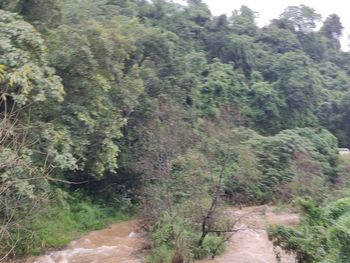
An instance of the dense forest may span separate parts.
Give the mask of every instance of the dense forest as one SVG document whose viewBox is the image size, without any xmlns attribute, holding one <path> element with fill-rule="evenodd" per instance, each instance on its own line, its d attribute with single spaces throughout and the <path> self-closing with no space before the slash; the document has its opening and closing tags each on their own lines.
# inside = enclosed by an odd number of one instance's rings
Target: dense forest
<svg viewBox="0 0 350 263">
<path fill-rule="evenodd" d="M 350 147 L 350 53 L 341 50 L 339 39 L 343 29 L 340 19 L 335 13 L 323 18 L 313 9 L 303 5 L 287 7 L 280 16 L 261 29 L 256 22 L 257 13 L 244 5 L 230 15 L 213 16 L 202 0 L 189 0 L 183 5 L 164 0 L 1 0 L 0 6 L 0 260 L 41 253 L 51 247 L 61 247 L 81 233 L 136 215 L 142 219 L 153 244 L 147 260 L 154 263 L 187 262 L 220 252 L 234 222 L 229 222 L 225 216 L 225 207 L 273 203 L 291 204 L 300 207 L 303 217 L 298 228 L 271 227 L 270 237 L 276 245 L 296 254 L 300 262 L 350 262 L 350 158 L 338 154 L 338 147 Z"/>
</svg>

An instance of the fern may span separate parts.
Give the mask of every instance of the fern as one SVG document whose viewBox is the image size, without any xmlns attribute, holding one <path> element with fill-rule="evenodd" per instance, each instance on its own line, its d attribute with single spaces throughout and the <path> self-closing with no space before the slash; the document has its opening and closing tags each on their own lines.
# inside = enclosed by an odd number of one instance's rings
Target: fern
<svg viewBox="0 0 350 263">
<path fill-rule="evenodd" d="M 0 65 L 0 80 L 1 82 L 4 78 L 5 76 L 5 66 L 1 64 Z"/>
</svg>

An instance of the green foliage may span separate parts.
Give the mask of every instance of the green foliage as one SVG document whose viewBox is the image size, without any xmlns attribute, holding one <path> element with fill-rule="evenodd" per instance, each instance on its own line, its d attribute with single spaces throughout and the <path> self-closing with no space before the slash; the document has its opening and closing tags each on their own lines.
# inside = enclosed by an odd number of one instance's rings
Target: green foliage
<svg viewBox="0 0 350 263">
<path fill-rule="evenodd" d="M 281 246 L 285 250 L 296 254 L 299 262 L 348 262 L 350 258 L 349 249 L 349 234 L 350 226 L 349 224 L 350 202 L 349 198 L 344 198 L 329 204 L 324 208 L 318 208 L 311 199 L 304 199 L 299 202 L 303 212 L 302 223 L 295 229 L 288 228 L 280 226 L 271 228 L 269 234 L 275 245 Z"/>
<path fill-rule="evenodd" d="M 346 155 L 342 155 L 344 156 L 340 156 L 338 160 L 338 164 L 336 168 L 337 178 L 336 182 L 337 182 L 338 187 L 341 189 L 345 189 L 345 192 L 348 188 L 349 189 L 350 184 L 350 179 L 349 175 L 350 175 L 349 171 L 350 167 L 350 156 Z"/>
<path fill-rule="evenodd" d="M 0 32 L 1 53 L 0 63 L 7 69 L 3 77 L 7 81 L 1 84 L 1 92 L 10 97 L 21 106 L 28 103 L 41 102 L 50 98 L 59 101 L 63 100 L 64 91 L 61 83 L 61 79 L 55 74 L 55 70 L 47 66 L 47 54 L 43 39 L 40 34 L 36 31 L 32 25 L 23 21 L 15 14 L 0 10 L 0 21 L 1 25 Z"/>
<path fill-rule="evenodd" d="M 222 237 L 220 237 L 216 235 L 208 235 L 204 241 L 202 246 L 195 251 L 196 257 L 197 258 L 204 258 L 213 255 L 219 255 L 224 252 L 224 243 Z"/>
<path fill-rule="evenodd" d="M 239 155 L 232 174 L 227 180 L 226 187 L 226 192 L 233 196 L 234 200 L 239 204 L 253 202 L 262 198 L 262 193 L 260 190 L 262 178 L 262 174 L 261 169 L 259 166 L 258 161 L 254 152 L 250 146 L 243 145 L 239 150 Z"/>
<path fill-rule="evenodd" d="M 147 262 L 152 263 L 171 263 L 173 258 L 174 258 L 174 252 L 165 245 L 161 245 L 163 246 L 157 247 L 157 248 L 152 250 L 150 254 L 147 258 Z"/>
<path fill-rule="evenodd" d="M 299 129 L 286 130 L 274 136 L 265 137 L 256 135 L 252 137 L 241 146 L 232 174 L 227 182 L 226 191 L 236 197 L 235 201 L 242 202 L 262 202 L 277 198 L 281 198 L 285 201 L 289 201 L 295 197 L 309 195 L 318 200 L 322 200 L 326 192 L 327 182 L 335 179 L 337 160 L 337 142 L 335 137 L 326 130 L 318 130 L 307 128 L 297 128 Z M 324 188 L 324 192 L 319 190 Z"/>
<path fill-rule="evenodd" d="M 5 70 L 5 66 L 4 65 L 0 65 L 0 80 L 1 82 L 4 78 Z"/>
<path fill-rule="evenodd" d="M 254 124 L 258 130 L 264 133 L 273 133 L 281 129 L 281 124 L 280 113 L 281 109 L 285 106 L 283 100 L 276 90 L 268 83 L 263 81 L 261 75 L 257 72 L 253 72 L 252 76 L 253 78 L 251 87 L 251 91 L 249 97 L 250 106 L 247 110 L 247 115 Z"/>
<path fill-rule="evenodd" d="M 339 38 L 342 34 L 343 28 L 342 24 L 338 15 L 334 14 L 332 14 L 328 16 L 324 22 L 322 27 L 320 30 L 321 33 L 329 39 L 334 41 L 339 40 Z"/>
<path fill-rule="evenodd" d="M 1 95 L 0 120 L 0 158 L 1 162 L 0 181 L 0 254 L 9 255 L 12 248 L 20 247 L 20 237 L 15 233 L 21 233 L 26 231 L 25 225 L 38 210 L 37 204 L 44 205 L 51 190 L 47 177 L 47 166 L 39 160 L 45 157 L 45 150 L 40 152 L 37 141 L 31 135 L 34 130 L 45 128 L 45 123 L 40 121 L 37 116 L 31 117 L 31 106 L 35 105 L 37 109 L 43 109 L 51 103 L 57 103 L 62 101 L 64 92 L 60 77 L 55 74 L 55 70 L 49 67 L 46 58 L 46 49 L 43 39 L 33 26 L 22 20 L 18 15 L 0 10 L 0 52 L 1 74 L 0 89 Z"/>
<path fill-rule="evenodd" d="M 9 11 L 18 13 L 24 17 L 26 21 L 28 21 L 32 23 L 36 23 L 41 29 L 48 26 L 56 26 L 60 23 L 62 13 L 61 12 L 61 5 L 60 1 L 54 0 L 4 0 L 0 5 L 0 9 L 8 10 Z"/>
<path fill-rule="evenodd" d="M 195 259 L 205 258 L 205 257 L 222 253 L 224 246 L 223 237 L 215 234 L 209 234 L 205 239 L 202 245 L 198 246 L 196 242 L 201 233 L 200 233 L 199 228 L 195 227 L 187 218 L 183 218 L 184 214 L 180 211 L 185 209 L 189 213 L 191 212 L 187 210 L 191 208 L 183 205 L 175 207 L 177 212 L 173 211 L 173 215 L 164 214 L 160 222 L 153 227 L 151 231 L 151 238 L 154 242 L 154 246 L 148 259 L 149 262 L 171 262 L 176 259 L 182 259 L 188 261 Z"/>
<path fill-rule="evenodd" d="M 246 35 L 253 36 L 257 34 L 258 28 L 255 22 L 255 18 L 258 14 L 246 6 L 242 5 L 239 10 L 235 10 L 230 18 L 231 22 L 231 26 L 233 33 L 240 35 Z"/>
<path fill-rule="evenodd" d="M 183 259 L 189 260 L 193 259 L 194 255 L 193 254 L 194 243 L 196 238 L 200 233 L 187 224 L 190 222 L 184 218 L 182 218 L 181 214 L 180 209 L 185 207 L 179 206 L 175 208 L 178 209 L 179 213 L 174 213 L 170 219 L 170 215 L 163 214 L 162 220 L 162 224 L 155 225 L 151 231 L 151 237 L 154 242 L 154 253 L 163 252 L 169 253 L 170 259 L 172 260 L 176 257 L 185 258 Z M 165 248 L 169 249 L 166 251 Z"/>
<path fill-rule="evenodd" d="M 210 115 L 214 115 L 219 113 L 220 108 L 227 104 L 236 103 L 236 104 L 241 103 L 244 97 L 247 92 L 247 88 L 244 82 L 244 76 L 241 75 L 234 72 L 232 67 L 229 65 L 221 63 L 218 59 L 214 59 L 212 63 L 208 65 L 208 68 L 206 72 L 206 77 L 203 81 L 204 83 L 201 89 L 200 101 L 199 106 L 204 114 Z"/>
<path fill-rule="evenodd" d="M 281 110 L 281 116 L 283 116 L 282 124 L 284 128 L 301 127 L 313 125 L 317 122 L 316 118 L 314 114 L 314 109 L 318 106 L 321 94 L 322 94 L 321 77 L 318 71 L 317 71 L 312 67 L 311 62 L 308 57 L 301 53 L 293 52 L 288 52 L 283 54 L 274 66 L 274 70 L 278 72 L 278 77 L 273 84 L 275 88 L 278 92 L 280 97 L 284 99 L 285 103 Z"/>
<path fill-rule="evenodd" d="M 313 30 L 316 26 L 316 22 L 321 19 L 321 15 L 317 14 L 314 9 L 304 5 L 301 5 L 297 6 L 291 6 L 287 7 L 281 15 L 281 18 L 287 20 L 294 28 L 297 32 L 304 33 L 308 33 Z"/>
<path fill-rule="evenodd" d="M 15 251 L 33 251 L 37 253 L 43 248 L 63 245 L 78 232 L 100 227 L 113 216 L 97 201 L 127 209 L 136 202 L 140 205 L 145 222 L 149 225 L 155 246 L 150 255 L 150 262 L 165 262 L 188 260 L 218 253 L 226 234 L 213 235 L 212 230 L 225 228 L 222 198 L 237 203 L 261 203 L 279 200 L 289 202 L 299 196 L 312 196 L 319 204 L 334 186 L 340 188 L 349 186 L 348 160 L 338 157 L 338 144 L 343 147 L 350 146 L 350 54 L 340 50 L 339 40 L 343 27 L 338 16 L 334 14 L 326 19 L 320 29 L 315 28 L 320 16 L 311 8 L 303 5 L 287 7 L 281 16 L 260 29 L 254 21 L 258 14 L 244 5 L 229 17 L 212 15 L 206 4 L 199 0 L 192 0 L 185 6 L 169 1 L 87 0 L 78 1 L 38 0 L 2 0 L 0 6 L 0 254 L 6 254 L 15 243 Z M 306 212 L 304 228 L 294 230 L 278 228 L 281 240 L 307 261 L 323 255 L 329 262 L 346 262 L 348 238 L 346 205 L 334 203 L 334 214 L 319 211 L 309 199 L 300 203 Z M 89 201 L 72 201 L 68 208 L 59 206 L 43 210 L 52 201 L 77 190 Z"/>
<path fill-rule="evenodd" d="M 88 23 L 84 29 L 67 26 L 63 26 L 54 31 L 50 36 L 49 44 L 51 51 L 51 62 L 60 73 L 67 91 L 67 98 L 57 112 L 61 117 L 55 120 L 57 126 L 63 126 L 75 146 L 72 154 L 79 160 L 78 167 L 85 170 L 91 176 L 101 177 L 105 171 L 114 171 L 117 167 L 117 158 L 119 154 L 119 148 L 116 142 L 122 135 L 120 129 L 125 125 L 126 121 L 122 116 L 122 111 L 126 113 L 131 112 L 137 104 L 137 97 L 143 90 L 142 81 L 138 78 L 139 71 L 137 65 L 128 65 L 127 70 L 124 64 L 135 49 L 133 41 L 124 34 L 116 19 L 108 22 L 104 25 L 96 21 Z"/>
<path fill-rule="evenodd" d="M 269 46 L 276 52 L 279 53 L 285 53 L 291 51 L 295 51 L 301 48 L 300 43 L 296 35 L 288 29 L 280 28 L 277 26 L 273 24 L 269 25 L 269 26 L 262 28 L 260 35 L 257 36 L 258 41 L 260 41 Z"/>
</svg>

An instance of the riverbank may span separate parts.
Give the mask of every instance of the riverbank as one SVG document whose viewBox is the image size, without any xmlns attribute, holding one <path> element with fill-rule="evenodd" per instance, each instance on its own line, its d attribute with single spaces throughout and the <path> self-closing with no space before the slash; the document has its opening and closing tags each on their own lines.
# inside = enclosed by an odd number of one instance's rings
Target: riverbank
<svg viewBox="0 0 350 263">
<path fill-rule="evenodd" d="M 254 206 L 240 209 L 236 208 L 232 208 L 229 212 L 229 216 L 240 219 L 235 228 L 242 229 L 234 234 L 231 239 L 227 242 L 225 252 L 214 259 L 209 258 L 195 262 L 200 263 L 208 262 L 215 263 L 266 263 L 277 263 L 276 252 L 280 252 L 281 263 L 294 263 L 295 259 L 293 255 L 288 255 L 280 251 L 276 251 L 273 247 L 272 243 L 268 238 L 266 229 L 269 224 L 280 224 L 290 226 L 295 226 L 299 221 L 298 214 L 292 211 L 279 211 L 273 206 Z M 93 263 L 139 263 L 143 262 L 144 255 L 142 252 L 143 245 L 147 242 L 143 234 L 138 231 L 138 220 L 130 220 L 110 225 L 105 229 L 91 232 L 85 236 L 77 240 L 72 242 L 63 250 L 49 253 L 40 257 L 27 259 L 26 263 Z"/>
</svg>

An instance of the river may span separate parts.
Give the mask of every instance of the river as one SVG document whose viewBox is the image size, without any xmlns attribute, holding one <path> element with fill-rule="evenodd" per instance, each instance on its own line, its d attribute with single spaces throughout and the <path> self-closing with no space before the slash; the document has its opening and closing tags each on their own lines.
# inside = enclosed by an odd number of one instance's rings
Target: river
<svg viewBox="0 0 350 263">
<path fill-rule="evenodd" d="M 85 236 L 77 240 L 72 242 L 64 249 L 59 251 L 51 252 L 39 257 L 26 260 L 26 263 L 142 263 L 142 248 L 148 243 L 143 236 L 138 230 L 138 221 L 133 220 L 114 224 L 105 229 L 91 232 Z M 256 206 L 239 209 L 230 209 L 229 215 L 236 218 L 241 218 L 236 228 L 243 229 L 232 236 L 231 240 L 227 243 L 225 252 L 214 259 L 209 258 L 195 262 L 197 263 L 277 263 L 274 249 L 272 244 L 268 239 L 266 228 L 268 224 L 280 224 L 294 226 L 299 222 L 297 213 L 286 211 L 277 213 L 275 207 L 271 206 Z M 281 263 L 292 263 L 296 262 L 294 256 L 281 252 Z"/>
<path fill-rule="evenodd" d="M 145 241 L 141 234 L 136 232 L 138 221 L 135 220 L 123 222 L 114 224 L 107 228 L 102 230 L 93 231 L 81 238 L 75 241 L 73 241 L 64 249 L 60 251 L 51 252 L 46 255 L 35 258 L 28 259 L 25 263 L 120 263 L 141 263 L 141 257 L 138 253 L 142 247 Z"/>
</svg>

